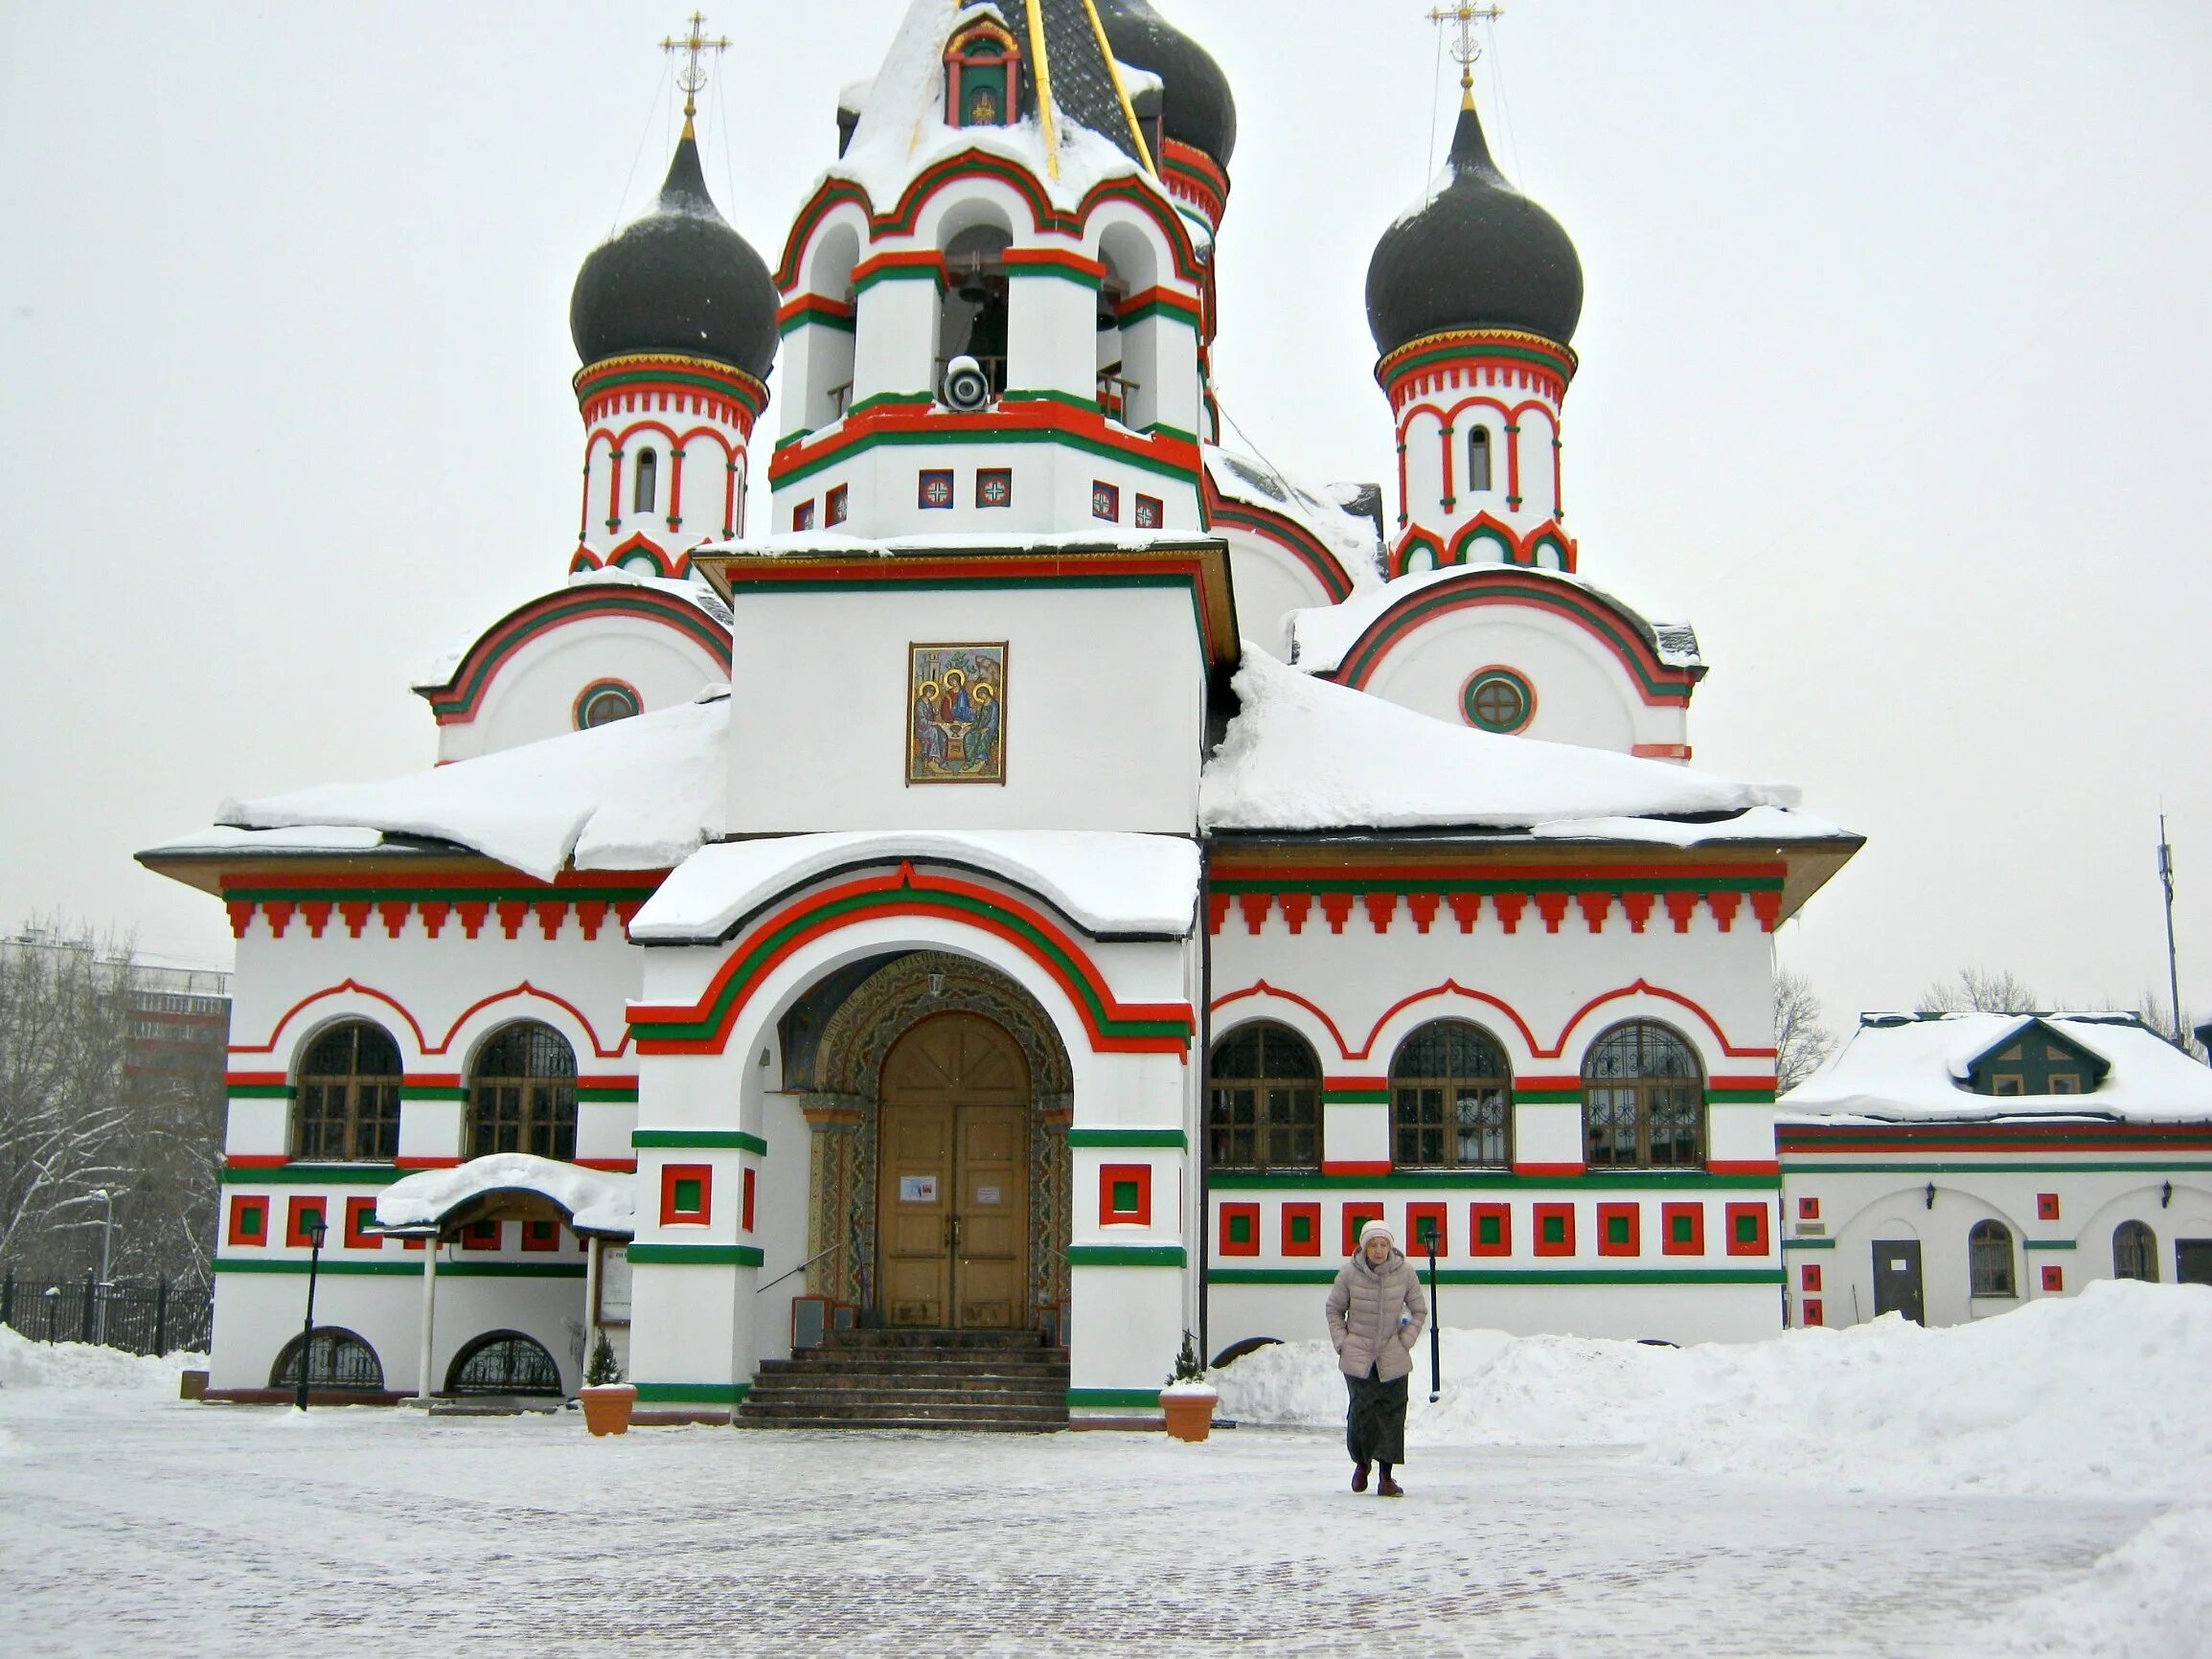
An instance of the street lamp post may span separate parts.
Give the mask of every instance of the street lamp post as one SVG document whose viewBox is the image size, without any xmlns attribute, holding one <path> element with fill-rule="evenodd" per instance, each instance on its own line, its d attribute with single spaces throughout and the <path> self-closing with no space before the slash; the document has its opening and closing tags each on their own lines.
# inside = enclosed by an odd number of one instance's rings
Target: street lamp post
<svg viewBox="0 0 2212 1659">
<path fill-rule="evenodd" d="M 114 1216 L 113 1198 L 108 1190 L 103 1188 L 94 1192 L 92 1196 L 102 1201 L 105 1207 L 103 1221 L 102 1261 L 97 1293 L 94 1342 L 104 1347 L 107 1306 L 112 1287 L 110 1284 L 111 1249 Z"/>
<path fill-rule="evenodd" d="M 308 1211 L 302 1227 L 311 1245 L 305 1327 L 300 1349 L 296 1408 L 304 1412 L 308 1408 L 312 1342 L 314 1328 L 314 1303 L 321 1249 L 327 1235 L 327 1227 L 322 1212 Z"/>
<path fill-rule="evenodd" d="M 46 1310 L 46 1340 L 50 1346 L 56 1342 L 56 1321 L 59 1293 L 57 1286 L 50 1285 L 43 1294 Z"/>
</svg>

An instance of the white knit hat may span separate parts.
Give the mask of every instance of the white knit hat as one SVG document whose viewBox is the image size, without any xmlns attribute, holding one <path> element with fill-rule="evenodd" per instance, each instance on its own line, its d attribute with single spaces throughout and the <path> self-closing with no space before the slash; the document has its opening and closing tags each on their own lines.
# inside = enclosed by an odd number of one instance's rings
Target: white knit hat
<svg viewBox="0 0 2212 1659">
<path fill-rule="evenodd" d="M 1383 1218 L 1376 1217 L 1366 1221 L 1359 1231 L 1358 1243 L 1362 1250 L 1370 1239 L 1380 1238 L 1395 1245 L 1398 1241 L 1396 1232 Z"/>
</svg>

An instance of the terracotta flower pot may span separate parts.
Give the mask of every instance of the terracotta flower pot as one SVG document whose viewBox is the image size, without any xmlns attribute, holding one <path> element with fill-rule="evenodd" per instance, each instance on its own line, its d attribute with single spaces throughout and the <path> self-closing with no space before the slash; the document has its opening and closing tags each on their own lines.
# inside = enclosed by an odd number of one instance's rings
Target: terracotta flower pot
<svg viewBox="0 0 2212 1659">
<path fill-rule="evenodd" d="M 637 1394 L 634 1384 L 615 1384 L 582 1388 L 580 1397 L 587 1427 L 593 1436 L 625 1435 L 629 1427 Z"/>
<path fill-rule="evenodd" d="M 1159 1396 L 1170 1437 L 1183 1442 L 1201 1443 L 1209 1438 L 1213 1414 L 1219 1397 L 1210 1389 L 1187 1391 L 1170 1388 Z"/>
</svg>

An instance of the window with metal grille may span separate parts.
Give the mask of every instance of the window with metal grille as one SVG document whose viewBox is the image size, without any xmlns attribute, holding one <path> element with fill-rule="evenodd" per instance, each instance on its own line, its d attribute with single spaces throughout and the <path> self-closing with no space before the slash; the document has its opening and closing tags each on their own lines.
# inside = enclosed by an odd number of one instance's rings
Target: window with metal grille
<svg viewBox="0 0 2212 1659">
<path fill-rule="evenodd" d="M 1702 1069 L 1689 1044 L 1673 1031 L 1650 1022 L 1631 1022 L 1608 1031 L 1590 1049 L 1584 1065 L 1585 1163 L 1592 1167 L 1635 1168 L 1697 1167 L 1705 1160 L 1704 1096 Z"/>
<path fill-rule="evenodd" d="M 1215 1169 L 1268 1170 L 1317 1170 L 1320 1162 L 1320 1065 L 1311 1047 L 1291 1029 L 1274 1022 L 1256 1022 L 1234 1031 L 1214 1047 L 1209 1078 L 1207 1141 L 1208 1161 Z"/>
<path fill-rule="evenodd" d="M 518 1151 L 559 1160 L 574 1160 L 577 1120 L 576 1059 L 570 1044 L 552 1029 L 536 1022 L 523 1022 L 506 1027 L 490 1038 L 477 1055 L 469 1091 L 469 1157 Z"/>
<path fill-rule="evenodd" d="M 2115 1230 L 2113 1237 L 2113 1271 L 2116 1278 L 2157 1284 L 2159 1276 L 2156 1238 L 2152 1229 L 2140 1221 L 2123 1221 Z"/>
<path fill-rule="evenodd" d="M 1394 1163 L 1405 1167 L 1505 1167 L 1510 1164 L 1511 1078 L 1503 1049 L 1483 1030 L 1466 1021 L 1441 1020 L 1420 1027 L 1401 1044 L 1392 1061 L 1391 1083 Z"/>
<path fill-rule="evenodd" d="M 461 1396 L 509 1395 L 559 1396 L 564 1392 L 557 1362 L 544 1347 L 523 1333 L 508 1330 L 490 1333 L 472 1341 L 459 1352 L 448 1374 L 446 1393 Z"/>
<path fill-rule="evenodd" d="M 1970 1261 L 1971 1295 L 1977 1297 L 2013 1297 L 2017 1295 L 2013 1239 L 2008 1228 L 1993 1219 L 1975 1224 L 1970 1235 Z"/>
<path fill-rule="evenodd" d="M 293 1155 L 304 1161 L 389 1162 L 397 1157 L 402 1067 L 397 1044 L 382 1029 L 366 1022 L 349 1022 L 328 1031 L 311 1043 L 301 1065 L 293 1120 Z"/>
<path fill-rule="evenodd" d="M 308 1384 L 311 1389 L 338 1392 L 379 1393 L 384 1388 L 380 1363 L 373 1349 L 355 1333 L 340 1328 L 317 1328 L 313 1332 L 308 1357 Z M 270 1387 L 293 1391 L 299 1384 L 302 1337 L 296 1335 L 284 1349 L 273 1371 Z"/>
</svg>

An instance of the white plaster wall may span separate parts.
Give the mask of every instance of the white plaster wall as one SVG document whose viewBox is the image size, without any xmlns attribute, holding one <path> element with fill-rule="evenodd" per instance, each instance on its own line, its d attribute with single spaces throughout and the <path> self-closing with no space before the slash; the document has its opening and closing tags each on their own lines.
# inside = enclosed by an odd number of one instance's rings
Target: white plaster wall
<svg viewBox="0 0 2212 1659">
<path fill-rule="evenodd" d="M 738 659 L 748 665 L 745 685 L 732 703 L 732 829 L 741 832 L 828 830 L 856 826 L 1120 830 L 1186 833 L 1194 830 L 1203 717 L 1203 668 L 1189 595 L 1177 590 L 1110 590 L 1085 594 L 1079 604 L 1051 591 L 796 593 L 740 588 L 735 605 Z M 910 643 L 1009 642 L 1004 784 L 906 786 Z M 824 641 L 836 641 L 835 666 L 825 672 Z"/>
<path fill-rule="evenodd" d="M 554 738 L 576 730 L 576 702 L 585 688 L 604 680 L 623 681 L 639 693 L 644 713 L 688 704 L 707 686 L 731 680 L 731 665 L 668 626 L 630 616 L 609 614 L 565 625 L 531 641 L 502 665 L 484 693 L 473 720 L 439 727 L 439 761 L 444 763 Z"/>
<path fill-rule="evenodd" d="M 1445 1329 L 1496 1329 L 1518 1335 L 1563 1334 L 1631 1341 L 1652 1338 L 1679 1344 L 1759 1341 L 1775 1335 L 1781 1329 L 1780 1302 L 1774 1287 L 1764 1285 L 1459 1285 L 1446 1283 L 1438 1295 Z M 1324 1339 L 1326 1284 L 1289 1286 L 1215 1285 L 1209 1294 L 1209 1359 L 1245 1337 L 1269 1336 L 1289 1342 Z M 1413 1356 L 1415 1385 L 1425 1391 L 1430 1375 L 1426 1336 Z M 1466 1381 L 1447 1371 L 1446 1381 Z"/>
<path fill-rule="evenodd" d="M 1365 689 L 1372 694 L 1456 725 L 1469 725 L 1463 703 L 1464 689 L 1474 672 L 1495 666 L 1514 670 L 1531 684 L 1536 697 L 1535 717 L 1523 735 L 1545 740 L 1628 753 L 1640 744 L 1680 744 L 1687 740 L 1685 709 L 1646 704 L 1620 659 L 1574 623 L 1533 607 L 1496 603 L 1448 612 L 1423 625 L 1391 649 Z"/>
<path fill-rule="evenodd" d="M 934 395 L 939 324 L 940 289 L 933 273 L 878 279 L 857 294 L 853 401 L 856 404 L 885 394 Z M 886 250 L 878 247 L 869 250 L 870 258 Z"/>
<path fill-rule="evenodd" d="M 1270 541 L 1232 526 L 1221 526 L 1211 532 L 1226 543 L 1239 623 L 1243 636 L 1283 660 L 1288 659 L 1290 641 L 1287 619 L 1288 612 L 1330 604 L 1330 595 L 1300 562 Z"/>
</svg>

